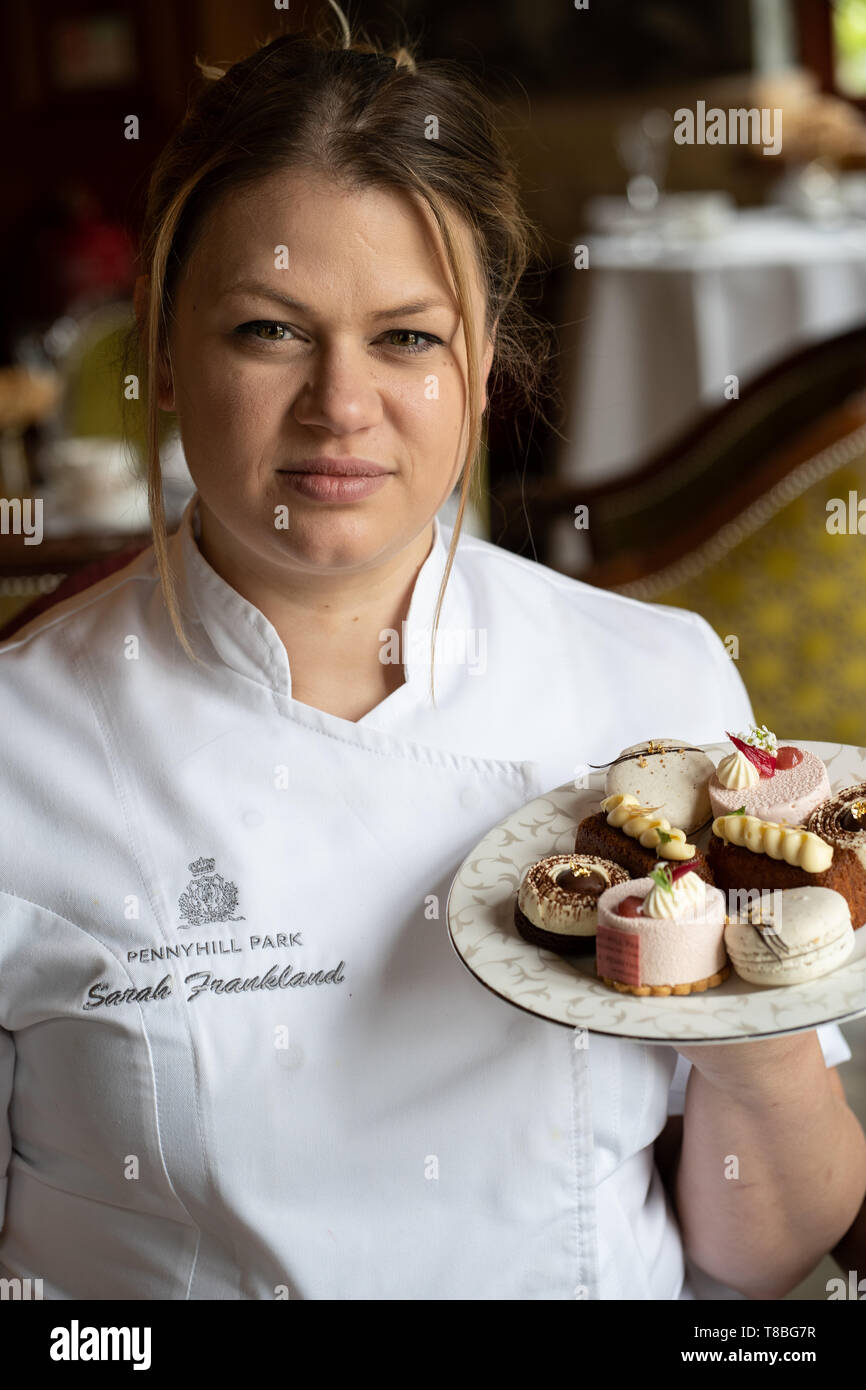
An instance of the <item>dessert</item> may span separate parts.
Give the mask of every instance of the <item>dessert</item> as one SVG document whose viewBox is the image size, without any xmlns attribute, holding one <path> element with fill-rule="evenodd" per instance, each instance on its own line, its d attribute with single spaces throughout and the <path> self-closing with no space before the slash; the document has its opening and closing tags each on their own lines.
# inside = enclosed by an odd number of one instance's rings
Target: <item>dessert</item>
<svg viewBox="0 0 866 1390">
<path fill-rule="evenodd" d="M 794 745 L 778 746 L 775 735 L 764 726 L 739 735 L 728 734 L 733 746 L 731 753 L 722 758 L 709 782 L 708 790 L 713 816 L 720 817 L 744 807 L 746 814 L 768 822 L 802 826 L 810 813 L 832 794 L 825 764 L 815 754 Z"/>
<path fill-rule="evenodd" d="M 618 991 L 639 995 L 681 995 L 704 991 L 721 983 L 730 973 L 724 942 L 725 900 L 722 892 L 702 880 L 685 862 L 675 866 L 659 863 L 649 876 L 610 887 L 599 898 L 596 967 L 598 977 Z"/>
<path fill-rule="evenodd" d="M 725 891 L 822 887 L 839 892 L 848 904 L 851 924 L 855 930 L 866 922 L 866 782 L 837 794 L 814 811 L 804 827 L 783 826 L 739 812 L 715 819 L 706 857 L 716 884 Z"/>
<path fill-rule="evenodd" d="M 616 793 L 602 799 L 600 811 L 583 819 L 578 826 L 575 841 L 575 852 L 599 855 L 622 865 L 633 878 L 645 876 L 654 868 L 657 858 L 674 862 L 692 861 L 694 872 L 712 884 L 712 877 L 705 861 L 697 852 L 696 846 L 687 842 L 685 832 L 670 823 L 657 806 L 642 806 L 634 795 Z"/>
<path fill-rule="evenodd" d="M 594 948 L 599 895 L 610 887 L 629 882 L 628 872 L 617 864 L 598 856 L 561 854 L 547 857 L 530 866 L 519 885 L 514 914 L 515 925 L 522 936 L 533 944 L 565 955 Z"/>
<path fill-rule="evenodd" d="M 801 826 L 783 825 L 738 812 L 714 819 L 708 855 L 721 864 L 725 863 L 724 846 L 742 848 L 755 855 L 765 856 L 813 876 L 828 869 L 833 859 L 833 848 L 826 840 Z M 753 860 L 739 858 L 748 870 L 754 867 Z M 780 886 L 749 883 L 749 887 Z M 727 885 L 718 880 L 720 887 L 737 885 Z"/>
<path fill-rule="evenodd" d="M 609 766 L 606 776 L 605 788 L 607 794 L 631 794 L 639 803 L 659 806 L 674 825 L 680 826 L 688 836 L 707 823 L 712 816 L 707 784 L 716 771 L 713 762 L 701 749 L 693 747 L 685 740 L 656 738 L 625 748 Z"/>
<path fill-rule="evenodd" d="M 856 930 L 866 922 L 866 782 L 861 782 L 830 797 L 813 811 L 806 824 L 809 831 L 819 836 L 833 847 L 833 865 L 823 880 L 823 885 L 841 893 L 849 904 L 852 924 Z"/>
<path fill-rule="evenodd" d="M 805 886 L 773 893 L 773 903 L 752 907 L 745 918 L 730 921 L 725 929 L 725 942 L 735 971 L 744 980 L 764 986 L 782 986 L 801 983 L 826 975 L 846 960 L 854 949 L 855 939 L 847 902 L 841 894 L 825 887 Z"/>
</svg>

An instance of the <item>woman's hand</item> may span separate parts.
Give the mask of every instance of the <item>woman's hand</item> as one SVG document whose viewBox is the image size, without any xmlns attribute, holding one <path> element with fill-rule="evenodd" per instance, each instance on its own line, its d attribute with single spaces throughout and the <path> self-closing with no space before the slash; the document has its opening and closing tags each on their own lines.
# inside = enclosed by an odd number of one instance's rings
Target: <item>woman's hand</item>
<svg viewBox="0 0 866 1390">
<path fill-rule="evenodd" d="M 709 1275 L 753 1299 L 782 1298 L 838 1243 L 854 1221 L 866 1190 L 866 1135 L 846 1103 L 840 1081 L 826 1068 L 817 1034 L 811 1031 L 786 1037 L 677 1048 L 693 1065 L 686 1091 L 682 1145 L 674 1184 L 675 1202 L 687 1254 Z"/>
</svg>

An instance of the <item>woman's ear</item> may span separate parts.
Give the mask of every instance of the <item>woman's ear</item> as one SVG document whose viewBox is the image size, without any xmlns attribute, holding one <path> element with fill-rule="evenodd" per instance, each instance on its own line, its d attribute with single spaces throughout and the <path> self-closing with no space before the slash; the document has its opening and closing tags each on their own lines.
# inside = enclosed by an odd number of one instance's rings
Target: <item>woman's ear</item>
<svg viewBox="0 0 866 1390">
<path fill-rule="evenodd" d="M 133 298 L 135 315 L 140 337 L 144 341 L 144 331 L 149 302 L 150 286 L 149 276 L 143 275 L 136 279 Z M 170 368 L 167 362 L 160 358 L 158 366 L 157 393 L 157 401 L 160 408 L 165 411 L 175 411 L 175 400 Z"/>
</svg>

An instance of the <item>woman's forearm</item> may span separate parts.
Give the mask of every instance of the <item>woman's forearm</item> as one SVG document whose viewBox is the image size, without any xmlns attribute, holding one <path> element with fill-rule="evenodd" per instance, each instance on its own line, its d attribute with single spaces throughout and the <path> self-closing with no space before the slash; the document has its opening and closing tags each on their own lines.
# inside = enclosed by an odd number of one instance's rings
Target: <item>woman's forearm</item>
<svg viewBox="0 0 866 1390">
<path fill-rule="evenodd" d="M 694 1066 L 687 1086 L 682 1145 L 673 1188 L 686 1253 L 708 1274 L 751 1298 L 778 1298 L 790 1291 L 849 1230 L 866 1193 L 866 1137 L 856 1117 L 831 1082 L 815 1032 L 784 1039 L 730 1045 L 739 1055 L 735 1063 L 723 1047 Z"/>
<path fill-rule="evenodd" d="M 858 1286 L 860 1280 L 864 1280 L 860 1296 L 866 1295 L 866 1197 L 863 1202 L 851 1226 L 840 1241 L 833 1247 L 831 1254 L 846 1275 L 855 1270 Z"/>
</svg>

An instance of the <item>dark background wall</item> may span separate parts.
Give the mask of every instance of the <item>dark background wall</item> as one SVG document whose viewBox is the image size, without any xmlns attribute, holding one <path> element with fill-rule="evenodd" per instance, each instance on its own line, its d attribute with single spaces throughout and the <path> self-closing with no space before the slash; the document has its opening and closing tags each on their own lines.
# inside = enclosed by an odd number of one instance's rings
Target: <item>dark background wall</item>
<svg viewBox="0 0 866 1390">
<path fill-rule="evenodd" d="M 4 179 L 0 240 L 22 214 L 42 205 L 75 179 L 86 180 L 111 215 L 125 218 L 136 227 L 145 175 L 164 139 L 182 114 L 197 55 L 213 60 L 235 59 L 249 51 L 256 39 L 309 24 L 331 8 L 322 0 L 291 0 L 290 10 L 276 10 L 270 0 L 42 0 L 6 0 L 0 21 L 0 118 L 4 132 Z M 369 0 L 346 7 L 349 17 L 385 43 L 405 33 L 421 40 L 421 57 L 453 57 L 475 68 L 482 80 L 543 105 L 557 99 L 572 102 L 747 70 L 751 62 L 748 0 L 703 5 L 693 0 L 593 0 L 588 11 L 578 11 L 559 0 L 512 0 L 501 6 L 486 0 Z M 72 87 L 59 78 L 59 57 L 75 23 L 104 16 L 123 26 L 132 44 L 134 71 L 129 81 L 115 87 Z M 131 111 L 140 117 L 140 139 L 135 142 L 123 139 L 123 117 Z"/>
</svg>

